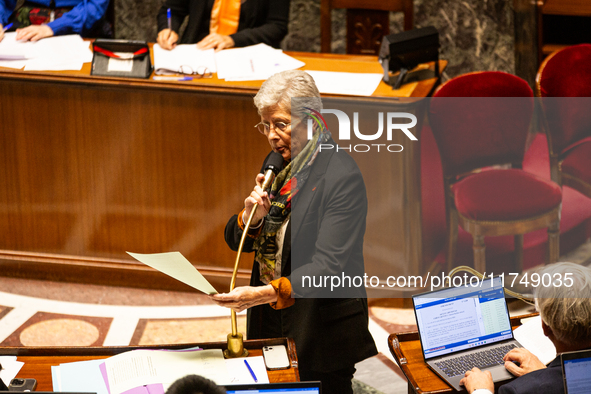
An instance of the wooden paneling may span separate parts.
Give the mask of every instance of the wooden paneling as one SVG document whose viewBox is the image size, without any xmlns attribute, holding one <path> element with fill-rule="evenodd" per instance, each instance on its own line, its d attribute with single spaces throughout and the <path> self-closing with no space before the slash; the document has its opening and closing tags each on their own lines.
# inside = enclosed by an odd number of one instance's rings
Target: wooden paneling
<svg viewBox="0 0 591 394">
<path fill-rule="evenodd" d="M 9 276 L 167 289 L 190 290 L 186 286 L 131 259 L 125 252 L 150 253 L 180 251 L 208 277 L 220 292 L 227 288 L 235 256 L 222 239 L 225 225 L 231 215 L 240 211 L 269 148 L 267 141 L 253 127 L 260 119 L 251 100 L 262 81 L 228 82 L 215 78 L 182 83 L 96 77 L 89 76 L 89 63 L 79 72 L 27 72 L 0 68 L 0 274 Z M 364 174 L 370 198 L 368 222 L 366 269 L 370 276 L 374 272 L 384 275 L 421 271 L 420 205 L 418 144 L 413 144 L 402 154 L 392 154 L 380 158 L 387 163 L 378 165 L 366 154 L 355 155 Z M 376 57 L 308 54 L 293 54 L 306 63 L 306 69 L 354 72 L 382 72 Z M 361 112 L 365 106 L 375 111 L 405 110 L 398 100 L 399 92 L 382 82 L 372 97 L 345 98 L 332 96 L 326 106 L 343 103 Z M 418 83 L 410 93 L 423 98 L 434 89 L 436 78 Z M 237 285 L 247 284 L 253 256 L 244 255 Z M 394 194 L 374 193 L 371 188 L 385 188 Z"/>
<path fill-rule="evenodd" d="M 234 255 L 223 241 L 223 230 L 229 217 L 240 210 L 269 147 L 266 141 L 252 126 L 260 120 L 249 96 L 205 95 L 188 92 L 156 91 L 143 92 L 131 89 L 101 88 L 14 80 L 1 82 L 0 90 L 3 131 L 0 135 L 0 176 L 3 185 L 0 189 L 0 249 L 92 257 L 126 259 L 125 250 L 146 253 L 180 250 L 194 264 L 221 267 L 233 267 Z"/>
</svg>

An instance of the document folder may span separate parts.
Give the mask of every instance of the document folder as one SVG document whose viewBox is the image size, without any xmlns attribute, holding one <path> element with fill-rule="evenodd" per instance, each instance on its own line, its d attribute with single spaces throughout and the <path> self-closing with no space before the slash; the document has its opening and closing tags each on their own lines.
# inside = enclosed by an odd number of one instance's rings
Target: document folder
<svg viewBox="0 0 591 394">
<path fill-rule="evenodd" d="M 146 42 L 141 41 L 104 39 L 98 39 L 93 42 L 93 55 L 91 75 L 102 76 L 139 78 L 148 78 L 152 72 L 152 67 L 149 48 Z"/>
</svg>

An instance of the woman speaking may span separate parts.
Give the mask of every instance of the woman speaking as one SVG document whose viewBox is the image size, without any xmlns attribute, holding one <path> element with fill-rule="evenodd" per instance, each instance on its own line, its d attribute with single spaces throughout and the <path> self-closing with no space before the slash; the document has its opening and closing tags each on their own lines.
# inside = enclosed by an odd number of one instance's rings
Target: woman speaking
<svg viewBox="0 0 591 394">
<path fill-rule="evenodd" d="M 329 289 L 310 286 L 301 278 L 363 274 L 363 245 L 367 208 L 366 190 L 361 173 L 353 159 L 345 152 L 321 147 L 335 144 L 320 115 L 322 104 L 319 92 L 311 76 L 302 71 L 294 70 L 276 74 L 264 82 L 254 101 L 262 121 L 255 126 L 266 138 L 273 151 L 283 156 L 283 166 L 268 192 L 261 189 L 263 174 L 256 176 L 257 185 L 244 202 L 244 209 L 229 220 L 225 230 L 225 239 L 231 249 L 237 250 L 248 217 L 254 206 L 258 206 L 249 228 L 243 251 L 255 254 L 250 286 L 238 287 L 228 293 L 211 296 L 218 304 L 239 312 L 247 308 L 247 339 L 286 337 L 294 338 L 298 355 L 301 380 L 322 380 L 324 393 L 352 393 L 351 383 L 356 363 L 378 353 L 368 327 L 368 310 L 364 288 L 342 289 L 336 294 Z"/>
</svg>

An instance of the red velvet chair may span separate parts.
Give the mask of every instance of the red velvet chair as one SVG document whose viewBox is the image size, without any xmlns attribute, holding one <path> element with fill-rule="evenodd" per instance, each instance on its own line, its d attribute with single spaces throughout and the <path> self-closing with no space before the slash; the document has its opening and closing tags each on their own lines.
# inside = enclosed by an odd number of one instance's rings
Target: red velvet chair
<svg viewBox="0 0 591 394">
<path fill-rule="evenodd" d="M 514 235 L 517 271 L 522 271 L 523 249 L 523 234 L 543 228 L 548 228 L 548 262 L 556 262 L 559 255 L 559 232 L 562 195 L 560 187 L 553 182 L 540 178 L 521 169 L 529 127 L 533 112 L 533 92 L 525 81 L 515 76 L 501 72 L 476 72 L 452 79 L 439 87 L 431 100 L 429 112 L 430 124 L 440 152 L 443 170 L 448 230 L 447 270 L 453 267 L 457 240 L 458 224 L 473 237 L 474 268 L 481 272 L 486 272 L 484 236 Z"/>
<path fill-rule="evenodd" d="M 591 198 L 591 44 L 582 44 L 565 48 L 550 55 L 541 65 L 536 80 L 536 94 L 540 99 L 544 129 L 547 135 L 550 154 L 551 175 L 553 180 L 559 184 L 568 186 Z"/>
</svg>

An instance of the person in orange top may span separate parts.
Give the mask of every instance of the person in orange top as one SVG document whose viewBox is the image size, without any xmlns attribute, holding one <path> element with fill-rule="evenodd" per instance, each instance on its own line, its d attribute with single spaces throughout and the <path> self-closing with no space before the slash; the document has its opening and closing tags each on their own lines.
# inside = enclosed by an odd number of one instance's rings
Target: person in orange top
<svg viewBox="0 0 591 394">
<path fill-rule="evenodd" d="M 289 15 L 290 0 L 166 0 L 157 15 L 158 31 L 157 43 L 164 49 L 173 49 L 178 43 L 183 44 L 197 43 L 199 49 L 208 49 L 213 48 L 217 51 L 227 48 L 247 46 L 262 43 L 278 48 L 287 31 Z M 183 35 L 179 41 L 179 30 L 186 16 L 190 17 Z M 170 8 L 170 27 L 167 13 Z"/>
</svg>

